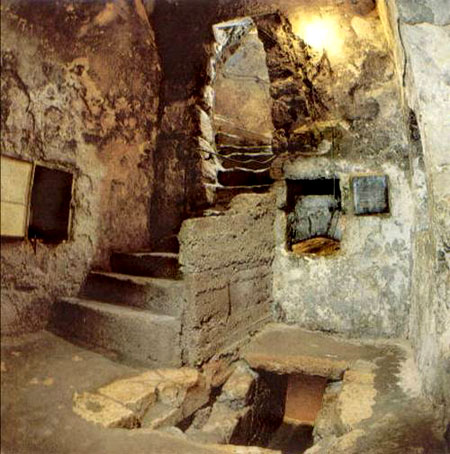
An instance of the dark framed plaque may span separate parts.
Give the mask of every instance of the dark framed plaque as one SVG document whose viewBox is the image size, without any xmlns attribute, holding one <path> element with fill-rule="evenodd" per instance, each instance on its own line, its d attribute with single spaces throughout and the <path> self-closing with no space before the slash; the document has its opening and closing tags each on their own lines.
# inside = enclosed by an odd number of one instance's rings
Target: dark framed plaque
<svg viewBox="0 0 450 454">
<path fill-rule="evenodd" d="M 358 176 L 352 177 L 351 182 L 354 206 L 354 213 L 357 215 L 365 215 L 389 213 L 388 179 L 386 175 L 368 175 L 366 176 Z"/>
</svg>

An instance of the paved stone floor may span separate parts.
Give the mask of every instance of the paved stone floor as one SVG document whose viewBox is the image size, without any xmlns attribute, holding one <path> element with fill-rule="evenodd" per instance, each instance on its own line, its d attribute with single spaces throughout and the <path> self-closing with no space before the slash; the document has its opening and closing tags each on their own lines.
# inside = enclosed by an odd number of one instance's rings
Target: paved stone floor
<svg viewBox="0 0 450 454">
<path fill-rule="evenodd" d="M 111 381 L 141 372 L 144 369 L 134 369 L 112 361 L 94 352 L 80 348 L 50 333 L 45 331 L 12 341 L 3 341 L 1 361 L 1 384 L 2 388 L 1 411 L 1 454 L 145 454 L 210 454 L 223 452 L 218 448 L 202 446 L 159 432 L 148 432 L 144 430 L 106 429 L 83 420 L 72 411 L 72 398 L 74 393 L 94 389 Z"/>
<path fill-rule="evenodd" d="M 335 379 L 345 371 L 340 399 L 341 423 L 345 430 L 338 436 L 332 433 L 306 452 L 313 454 L 442 454 L 447 452 L 431 407 L 418 394 L 415 372 L 407 350 L 400 345 L 380 342 L 368 347 L 327 336 L 280 325 L 268 325 L 241 354 L 252 365 L 280 372 L 284 370 L 320 375 Z M 132 368 L 113 361 L 99 354 L 74 345 L 50 333 L 42 332 L 2 342 L 1 373 L 2 398 L 1 403 L 1 454 L 115 454 L 127 452 L 135 454 L 203 454 L 240 451 L 201 445 L 163 433 L 141 429 L 106 429 L 83 420 L 72 411 L 72 400 L 75 392 L 92 391 L 108 382 L 141 373 L 144 369 Z"/>
</svg>

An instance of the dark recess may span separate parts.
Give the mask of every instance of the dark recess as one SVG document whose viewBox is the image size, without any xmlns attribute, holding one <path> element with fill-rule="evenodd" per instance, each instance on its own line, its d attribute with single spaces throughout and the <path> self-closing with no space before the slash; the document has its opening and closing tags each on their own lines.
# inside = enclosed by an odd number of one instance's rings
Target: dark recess
<svg viewBox="0 0 450 454">
<path fill-rule="evenodd" d="M 341 209 L 341 192 L 338 178 L 331 179 L 320 178 L 316 179 L 286 180 L 287 190 L 286 212 L 291 212 L 294 208 L 299 197 L 313 195 L 333 195 L 338 203 L 338 209 Z"/>
<path fill-rule="evenodd" d="M 35 169 L 32 191 L 30 221 L 28 235 L 30 239 L 40 239 L 46 242 L 55 243 L 68 239 L 70 210 L 72 189 L 73 175 L 69 172 L 47 168 L 38 165 Z"/>
</svg>

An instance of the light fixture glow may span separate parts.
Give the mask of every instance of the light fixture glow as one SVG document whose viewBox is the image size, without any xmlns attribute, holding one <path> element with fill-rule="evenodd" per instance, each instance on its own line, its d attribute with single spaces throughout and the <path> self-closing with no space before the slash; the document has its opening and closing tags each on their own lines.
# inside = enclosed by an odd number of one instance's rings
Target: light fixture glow
<svg viewBox="0 0 450 454">
<path fill-rule="evenodd" d="M 304 29 L 304 40 L 307 44 L 316 49 L 320 50 L 324 50 L 325 46 L 330 40 L 331 31 L 327 25 L 326 21 L 318 19 L 313 22 L 307 24 Z"/>
<path fill-rule="evenodd" d="M 343 37 L 339 25 L 339 20 L 332 16 L 313 16 L 307 17 L 303 16 L 299 16 L 293 20 L 293 32 L 314 49 L 319 52 L 326 51 L 328 55 L 336 57 L 341 53 L 343 44 Z"/>
</svg>

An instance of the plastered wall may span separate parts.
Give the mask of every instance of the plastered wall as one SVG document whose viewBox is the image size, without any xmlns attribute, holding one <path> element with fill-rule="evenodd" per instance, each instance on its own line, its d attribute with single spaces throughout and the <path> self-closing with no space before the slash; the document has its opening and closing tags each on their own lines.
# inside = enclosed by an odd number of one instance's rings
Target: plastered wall
<svg viewBox="0 0 450 454">
<path fill-rule="evenodd" d="M 332 162 L 326 158 L 298 161 L 284 165 L 284 173 L 287 179 L 338 178 L 342 195 L 342 210 L 337 227 L 341 235 L 340 250 L 330 256 L 298 255 L 288 249 L 286 234 L 287 225 L 286 202 L 286 185 L 279 182 L 275 228 L 276 234 L 276 247 L 274 265 L 274 317 L 286 322 L 298 324 L 310 329 L 342 333 L 353 336 L 401 337 L 406 335 L 408 327 L 411 255 L 411 230 L 413 219 L 413 208 L 406 174 L 394 164 L 386 163 L 380 166 L 363 163 L 359 164 L 340 160 Z M 351 175 L 387 174 L 389 185 L 390 214 L 358 216 L 354 214 L 350 183 Z"/>
</svg>

